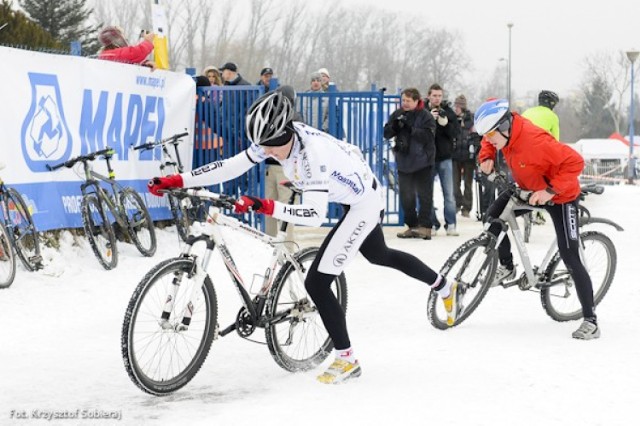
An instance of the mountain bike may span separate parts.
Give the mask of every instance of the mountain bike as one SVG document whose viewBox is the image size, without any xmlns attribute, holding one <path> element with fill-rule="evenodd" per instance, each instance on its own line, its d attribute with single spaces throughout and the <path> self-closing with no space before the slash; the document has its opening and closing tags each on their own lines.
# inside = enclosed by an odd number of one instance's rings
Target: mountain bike
<svg viewBox="0 0 640 426">
<path fill-rule="evenodd" d="M 0 222 L 0 290 L 9 287 L 14 281 L 16 269 L 16 261 L 13 252 L 11 238 L 4 225 Z"/>
<path fill-rule="evenodd" d="M 435 291 L 430 293 L 427 305 L 427 315 L 431 324 L 435 327 L 442 330 L 461 324 L 475 311 L 491 287 L 500 286 L 504 288 L 516 287 L 523 291 L 535 291 L 540 293 L 542 307 L 551 318 L 557 321 L 565 321 L 576 320 L 582 317 L 582 310 L 575 289 L 575 283 L 560 256 L 555 238 L 551 243 L 542 262 L 538 265 L 532 265 L 516 216 L 516 212 L 541 210 L 527 203 L 532 192 L 520 189 L 515 184 L 507 182 L 504 176 L 491 176 L 500 187 L 510 193 L 510 199 L 500 217 L 487 222 L 482 233 L 461 245 L 446 261 L 440 272 L 443 276 L 458 281 L 460 291 L 458 299 L 458 316 L 453 326 L 448 326 L 446 320 L 447 316 Z M 609 290 L 616 272 L 617 256 L 615 246 L 609 237 L 598 231 L 583 231 L 583 227 L 590 224 L 599 223 L 610 225 L 620 232 L 624 229 L 611 220 L 591 216 L 588 210 L 581 203 L 579 208 L 580 252 L 582 260 L 592 280 L 595 305 L 599 304 Z M 498 245 L 508 233 L 520 256 L 524 269 L 520 276 L 512 280 L 503 282 L 495 282 L 494 277 L 498 264 Z M 502 229 L 497 237 L 487 230 L 492 223 L 498 223 Z M 581 198 L 591 191 L 586 189 Z"/>
<path fill-rule="evenodd" d="M 103 267 L 108 270 L 116 267 L 118 262 L 118 256 L 116 232 L 125 239 L 130 239 L 142 255 L 149 257 L 156 252 L 156 236 L 153 222 L 141 196 L 133 188 L 120 186 L 115 180 L 115 174 L 110 161 L 115 151 L 109 147 L 89 154 L 78 156 L 59 164 L 46 167 L 51 171 L 64 167 L 71 168 L 78 164 L 82 164 L 84 182 L 81 186 L 82 197 L 81 208 L 82 220 L 85 232 L 94 253 Z M 92 170 L 92 164 L 99 156 L 107 162 L 108 178 Z M 111 191 L 102 187 L 101 182 L 109 184 Z"/>
<path fill-rule="evenodd" d="M 161 147 L 161 162 L 160 166 L 161 176 L 165 176 L 184 172 L 184 167 L 179 153 L 178 146 L 182 141 L 182 138 L 188 135 L 187 131 L 158 141 L 150 142 L 134 147 L 133 150 L 152 150 L 157 147 Z M 182 240 L 186 241 L 190 224 L 197 220 L 206 212 L 204 206 L 197 198 L 191 197 L 187 197 L 180 199 L 171 194 L 167 194 L 170 210 L 175 223 L 179 235 Z M 174 154 L 171 154 L 169 146 L 173 146 Z"/>
<path fill-rule="evenodd" d="M 28 207 L 20 193 L 13 188 L 7 187 L 0 176 L 0 190 L 1 220 L 5 227 L 10 242 L 25 268 L 29 271 L 34 271 L 43 268 L 40 247 L 39 236 Z"/>
<path fill-rule="evenodd" d="M 133 293 L 126 311 L 122 329 L 122 354 L 127 372 L 132 381 L 145 392 L 156 395 L 164 395 L 182 388 L 195 376 L 208 355 L 212 342 L 234 331 L 241 337 L 247 339 L 259 328 L 264 329 L 267 346 L 276 363 L 285 370 L 292 372 L 312 369 L 325 360 L 333 348 L 333 344 L 304 285 L 306 274 L 319 251 L 317 247 L 306 248 L 297 252 L 289 251 L 284 240 L 288 224 L 283 222 L 277 237 L 272 237 L 223 213 L 223 209 L 232 209 L 235 200 L 228 196 L 200 189 L 166 190 L 177 197 L 196 197 L 211 203 L 206 221 L 192 223 L 189 236 L 179 256 L 159 263 L 146 274 Z M 271 248 L 272 255 L 259 280 L 260 289 L 253 298 L 247 288 L 248 283 L 241 275 L 223 237 L 221 227 L 252 237 Z M 212 279 L 207 270 L 216 246 L 243 304 L 233 323 L 221 330 L 217 318 L 217 298 Z M 343 309 L 347 309 L 347 283 L 343 273 L 333 280 L 331 287 Z M 201 256 L 194 248 L 203 244 L 206 248 Z M 291 195 L 290 204 L 294 201 L 295 193 Z"/>
</svg>

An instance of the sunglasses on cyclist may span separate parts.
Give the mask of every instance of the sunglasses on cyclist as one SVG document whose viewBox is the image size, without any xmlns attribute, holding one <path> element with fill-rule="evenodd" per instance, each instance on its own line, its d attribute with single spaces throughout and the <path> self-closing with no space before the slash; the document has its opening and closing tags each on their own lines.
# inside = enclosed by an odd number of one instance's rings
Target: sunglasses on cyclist
<svg viewBox="0 0 640 426">
<path fill-rule="evenodd" d="M 495 128 L 485 134 L 485 136 L 490 137 L 494 136 L 496 132 L 498 132 L 504 136 L 505 136 L 506 138 L 505 133 L 510 130 L 511 124 L 510 119 L 507 117 L 501 121 Z"/>
</svg>

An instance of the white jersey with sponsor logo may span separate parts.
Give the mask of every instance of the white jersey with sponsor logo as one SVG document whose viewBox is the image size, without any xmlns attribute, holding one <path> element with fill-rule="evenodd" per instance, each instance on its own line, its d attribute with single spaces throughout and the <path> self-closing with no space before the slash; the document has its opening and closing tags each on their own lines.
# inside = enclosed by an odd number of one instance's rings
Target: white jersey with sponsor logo
<svg viewBox="0 0 640 426">
<path fill-rule="evenodd" d="M 372 197 L 377 197 L 381 211 L 383 205 L 380 191 L 373 190 L 377 185 L 374 175 L 357 147 L 336 139 L 332 136 L 299 122 L 294 122 L 295 135 L 292 149 L 288 158 L 279 162 L 283 167 L 284 174 L 295 186 L 303 191 L 302 204 L 290 205 L 276 201 L 273 217 L 285 221 L 303 225 L 318 226 L 324 222 L 329 201 L 354 206 Z M 185 187 L 202 186 L 224 182 L 239 176 L 267 157 L 262 147 L 252 144 L 248 149 L 229 159 L 208 164 L 190 172 L 182 174 Z"/>
</svg>

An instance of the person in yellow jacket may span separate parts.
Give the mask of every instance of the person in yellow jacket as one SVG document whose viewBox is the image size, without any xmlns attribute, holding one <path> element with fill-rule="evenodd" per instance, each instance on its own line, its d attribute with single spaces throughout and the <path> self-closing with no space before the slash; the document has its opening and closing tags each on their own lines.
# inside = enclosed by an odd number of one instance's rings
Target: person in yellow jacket
<svg viewBox="0 0 640 426">
<path fill-rule="evenodd" d="M 542 90 L 538 96 L 538 106 L 527 109 L 522 113 L 522 117 L 526 118 L 534 124 L 550 133 L 559 142 L 560 134 L 559 119 L 557 115 L 553 110 L 559 101 L 558 95 L 554 92 L 546 90 Z M 544 215 L 541 211 L 537 211 L 533 220 L 534 224 L 543 225 L 546 221 Z"/>
<path fill-rule="evenodd" d="M 538 96 L 539 105 L 528 109 L 522 113 L 522 117 L 526 118 L 539 127 L 552 134 L 556 140 L 559 140 L 560 136 L 559 118 L 553 110 L 559 101 L 558 95 L 554 92 L 546 90 L 542 90 Z"/>
</svg>

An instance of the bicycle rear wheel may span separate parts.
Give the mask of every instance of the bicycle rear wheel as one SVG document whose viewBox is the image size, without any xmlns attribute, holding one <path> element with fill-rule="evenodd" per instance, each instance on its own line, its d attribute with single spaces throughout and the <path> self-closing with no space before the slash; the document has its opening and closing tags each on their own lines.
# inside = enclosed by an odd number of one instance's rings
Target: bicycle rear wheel
<svg viewBox="0 0 640 426">
<path fill-rule="evenodd" d="M 95 194 L 89 194 L 83 197 L 81 206 L 83 226 L 87 237 L 94 253 L 103 267 L 108 270 L 115 268 L 118 262 L 118 254 L 115 233 L 104 208 Z"/>
<path fill-rule="evenodd" d="M 10 187 L 7 192 L 5 200 L 8 216 L 6 224 L 7 230 L 13 238 L 16 253 L 27 270 L 34 271 L 42 268 L 42 260 L 39 242 L 39 237 L 30 212 L 20 193 Z"/>
<path fill-rule="evenodd" d="M 148 257 L 153 256 L 156 250 L 157 245 L 154 225 L 149 213 L 140 195 L 133 189 L 128 187 L 123 189 L 120 195 L 121 203 L 125 208 L 127 219 L 129 234 L 135 246 L 142 255 Z"/>
<path fill-rule="evenodd" d="M 202 285 L 193 281 L 193 259 L 174 258 L 162 262 L 149 271 L 138 285 L 131 298 L 124 319 L 121 339 L 122 354 L 126 371 L 133 382 L 145 392 L 156 395 L 164 395 L 180 389 L 190 381 L 200 369 L 207 356 L 216 332 L 217 322 L 217 298 L 210 277 L 206 276 L 197 300 L 189 301 L 194 286 Z M 168 315 L 162 313 L 176 284 L 178 289 L 172 301 L 172 308 Z M 183 315 L 190 310 L 193 311 L 188 327 L 183 327 Z"/>
<path fill-rule="evenodd" d="M 550 317 L 557 321 L 570 321 L 582 318 L 582 311 L 575 287 L 575 283 L 564 263 L 558 251 L 552 259 L 546 272 L 550 284 L 543 286 L 540 293 L 542 306 Z M 595 307 L 600 303 L 608 291 L 615 275 L 617 264 L 617 254 L 613 242 L 605 235 L 596 231 L 590 231 L 581 233 L 580 237 L 584 252 L 584 263 L 592 282 Z"/>
<path fill-rule="evenodd" d="M 269 293 L 266 308 L 266 316 L 269 323 L 265 327 L 266 339 L 270 352 L 277 364 L 286 370 L 292 372 L 309 370 L 321 363 L 327 358 L 333 348 L 333 343 L 326 330 L 314 304 L 307 293 L 304 284 L 307 272 L 319 252 L 319 248 L 311 247 L 303 250 L 295 255 L 302 268 L 300 275 L 290 262 L 286 263 L 279 272 Z M 332 290 L 346 313 L 348 295 L 345 274 L 339 274 L 331 285 Z"/>
<path fill-rule="evenodd" d="M 8 288 L 14 281 L 16 269 L 16 261 L 13 252 L 11 241 L 4 225 L 0 222 L 0 289 Z"/>
<path fill-rule="evenodd" d="M 498 261 L 497 250 L 488 247 L 492 237 L 483 234 L 466 242 L 455 251 L 445 263 L 440 272 L 445 278 L 458 281 L 459 290 L 458 303 L 458 315 L 455 322 L 452 326 L 447 325 L 447 315 L 440 297 L 436 291 L 432 290 L 429 295 L 427 306 L 427 315 L 431 324 L 438 329 L 444 330 L 458 325 L 468 318 L 480 304 L 490 287 L 497 267 Z"/>
</svg>

